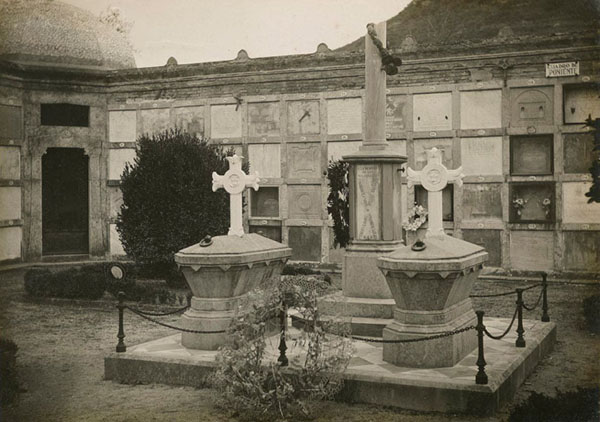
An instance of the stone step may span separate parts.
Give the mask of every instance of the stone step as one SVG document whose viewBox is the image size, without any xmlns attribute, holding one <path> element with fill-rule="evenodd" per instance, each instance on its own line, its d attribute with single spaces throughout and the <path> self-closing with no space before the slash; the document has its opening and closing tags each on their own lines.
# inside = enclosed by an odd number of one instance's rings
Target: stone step
<svg viewBox="0 0 600 422">
<path fill-rule="evenodd" d="M 349 322 L 351 326 L 351 335 L 368 337 L 381 338 L 383 334 L 383 328 L 394 320 L 392 318 L 388 319 L 364 317 L 354 317 L 350 318 L 324 315 L 319 319 L 326 321 L 337 320 L 341 322 Z M 301 315 L 295 310 L 292 309 L 287 312 L 291 320 L 291 325 L 296 328 L 302 328 L 305 322 Z"/>
</svg>

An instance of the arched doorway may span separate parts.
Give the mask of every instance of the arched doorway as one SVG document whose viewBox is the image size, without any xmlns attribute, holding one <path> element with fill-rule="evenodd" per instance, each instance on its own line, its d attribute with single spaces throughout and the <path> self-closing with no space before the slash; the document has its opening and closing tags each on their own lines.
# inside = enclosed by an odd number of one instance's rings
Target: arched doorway
<svg viewBox="0 0 600 422">
<path fill-rule="evenodd" d="M 47 152 L 42 158 L 42 255 L 89 254 L 89 231 L 88 178 L 89 158 L 85 154 L 84 150 L 79 148 L 48 148 Z"/>
</svg>

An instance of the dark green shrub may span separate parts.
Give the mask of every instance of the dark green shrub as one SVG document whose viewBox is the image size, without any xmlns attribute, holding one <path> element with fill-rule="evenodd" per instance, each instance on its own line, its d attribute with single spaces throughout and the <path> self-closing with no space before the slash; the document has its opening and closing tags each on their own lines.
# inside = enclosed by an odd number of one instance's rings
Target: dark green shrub
<svg viewBox="0 0 600 422">
<path fill-rule="evenodd" d="M 103 296 L 105 289 L 105 276 L 102 267 L 98 266 L 84 266 L 80 268 L 72 268 L 65 270 L 54 272 L 44 269 L 33 269 L 28 271 L 25 275 L 25 290 L 29 295 L 39 297 L 53 297 L 73 299 L 98 299 Z"/>
<path fill-rule="evenodd" d="M 19 386 L 16 367 L 16 354 L 18 349 L 15 343 L 8 339 L 0 338 L 0 404 L 4 406 L 12 403 L 15 399 L 19 391 Z"/>
<path fill-rule="evenodd" d="M 349 227 L 349 191 L 348 172 L 349 166 L 347 162 L 339 160 L 337 161 L 330 161 L 328 165 L 327 174 L 328 182 L 330 189 L 328 197 L 328 211 L 333 220 L 334 246 L 346 247 L 350 240 Z"/>
<path fill-rule="evenodd" d="M 225 234 L 229 225 L 229 195 L 222 189 L 212 192 L 212 171 L 222 175 L 230 168 L 225 156 L 233 151 L 224 152 L 220 146 L 211 144 L 192 135 L 178 130 L 168 130 L 152 136 L 145 135 L 138 139 L 134 163 L 126 166 L 121 178 L 123 201 L 117 220 L 117 228 L 126 253 L 139 264 L 150 267 L 155 275 L 181 285 L 181 278 L 173 277 L 174 265 L 174 254 L 181 249 L 196 243 L 207 235 L 215 236 Z"/>
<path fill-rule="evenodd" d="M 595 333 L 600 333 L 600 295 L 594 295 L 584 299 L 583 304 L 583 310 L 584 316 L 587 326 L 589 330 Z"/>
<path fill-rule="evenodd" d="M 577 391 L 567 392 L 557 392 L 557 396 L 554 398 L 537 393 L 532 393 L 528 400 L 514 408 L 509 418 L 509 422 L 585 422 L 598 421 L 599 415 L 598 410 L 598 400 L 600 389 L 596 387 L 594 388 L 578 388 Z"/>
</svg>

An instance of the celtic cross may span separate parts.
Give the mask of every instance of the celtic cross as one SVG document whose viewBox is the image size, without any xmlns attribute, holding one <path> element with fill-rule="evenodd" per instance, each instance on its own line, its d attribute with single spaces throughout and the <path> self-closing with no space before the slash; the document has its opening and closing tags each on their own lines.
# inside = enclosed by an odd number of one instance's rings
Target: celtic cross
<svg viewBox="0 0 600 422">
<path fill-rule="evenodd" d="M 244 173 L 241 167 L 241 157 L 235 154 L 226 158 L 229 163 L 229 170 L 223 175 L 219 175 L 215 172 L 212 173 L 212 190 L 215 191 L 220 188 L 224 188 L 226 192 L 230 194 L 230 225 L 228 235 L 244 236 L 244 232 L 242 222 L 242 193 L 246 187 L 252 187 L 255 191 L 259 188 L 258 184 L 260 180 L 256 172 L 252 175 L 248 175 Z"/>
<path fill-rule="evenodd" d="M 462 166 L 454 170 L 449 170 L 442 164 L 441 151 L 434 147 L 430 150 L 426 151 L 427 155 L 427 165 L 419 172 L 407 167 L 408 188 L 416 184 L 421 184 L 428 192 L 428 229 L 426 233 L 426 237 L 437 237 L 445 235 L 442 222 L 442 191 L 450 181 L 454 181 L 457 186 L 461 186 L 464 175 L 462 172 Z"/>
</svg>

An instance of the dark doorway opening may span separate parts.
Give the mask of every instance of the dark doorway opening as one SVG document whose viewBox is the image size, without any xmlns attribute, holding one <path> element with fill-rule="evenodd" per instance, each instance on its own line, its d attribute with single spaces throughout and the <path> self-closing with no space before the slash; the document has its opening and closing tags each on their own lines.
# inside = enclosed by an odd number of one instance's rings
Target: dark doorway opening
<svg viewBox="0 0 600 422">
<path fill-rule="evenodd" d="M 88 240 L 89 236 L 88 187 L 88 173 L 89 159 L 84 153 L 84 149 L 74 148 L 49 148 L 42 159 L 42 251 L 43 255 L 84 254 L 89 254 Z"/>
</svg>

